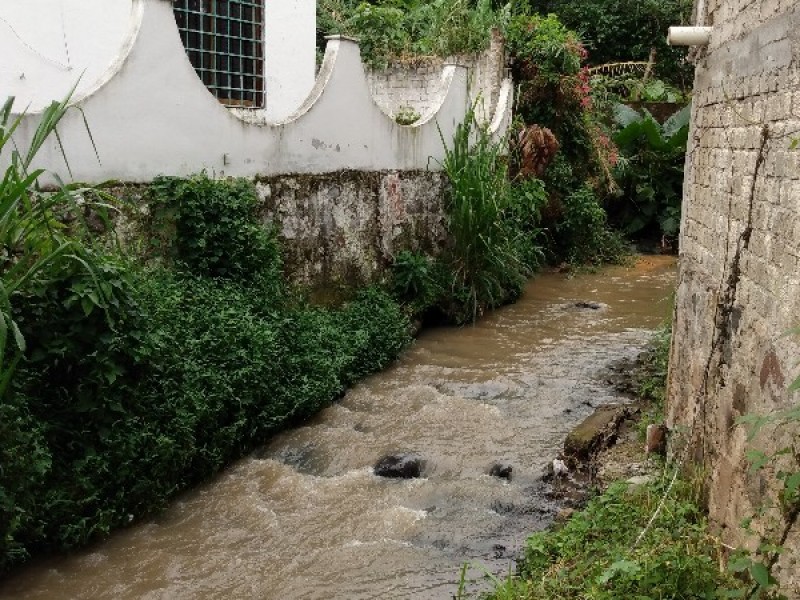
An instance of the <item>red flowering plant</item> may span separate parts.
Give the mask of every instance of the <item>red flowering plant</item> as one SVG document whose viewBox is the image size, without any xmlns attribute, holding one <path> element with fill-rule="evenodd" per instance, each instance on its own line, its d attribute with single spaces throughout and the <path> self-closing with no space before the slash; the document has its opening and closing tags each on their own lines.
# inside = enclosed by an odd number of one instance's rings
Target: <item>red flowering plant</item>
<svg viewBox="0 0 800 600">
<path fill-rule="evenodd" d="M 613 192 L 612 170 L 618 158 L 616 148 L 594 112 L 590 73 L 584 63 L 588 58 L 588 52 L 576 33 L 564 26 L 555 15 L 545 16 L 534 15 L 514 17 L 507 29 L 507 43 L 513 59 L 513 72 L 518 85 L 517 114 L 525 127 L 538 126 L 546 128 L 554 134 L 566 159 L 571 164 L 575 184 L 591 181 L 596 190 L 603 188 Z"/>
</svg>

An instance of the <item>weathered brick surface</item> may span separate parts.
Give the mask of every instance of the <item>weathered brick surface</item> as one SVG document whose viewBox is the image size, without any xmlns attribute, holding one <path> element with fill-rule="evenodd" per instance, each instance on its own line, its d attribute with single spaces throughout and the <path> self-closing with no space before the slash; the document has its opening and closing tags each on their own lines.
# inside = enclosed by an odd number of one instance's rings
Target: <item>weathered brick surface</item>
<svg viewBox="0 0 800 600">
<path fill-rule="evenodd" d="M 745 452 L 751 445 L 736 418 L 746 414 L 770 412 L 790 407 L 800 399 L 786 388 L 800 372 L 800 338 L 783 334 L 800 323 L 800 150 L 790 150 L 793 137 L 800 137 L 800 4 L 785 0 L 711 0 L 706 3 L 705 24 L 714 26 L 710 45 L 698 54 L 692 128 L 685 180 L 679 284 L 677 293 L 667 415 L 677 442 L 689 440 L 685 456 L 676 442 L 673 450 L 705 469 L 711 518 L 729 545 L 753 545 L 754 539 L 745 535 L 738 523 L 752 514 L 775 493 L 774 471 L 749 472 Z M 789 530 L 785 552 L 775 569 L 790 598 L 800 598 L 800 526 Z M 770 452 L 797 442 L 800 428 L 764 431 L 753 443 Z M 783 516 L 774 509 L 755 526 L 773 539 L 785 530 Z"/>
<path fill-rule="evenodd" d="M 506 58 L 504 41 L 498 32 L 494 32 L 490 46 L 487 50 L 478 55 L 452 57 L 446 60 L 435 57 L 417 59 L 413 64 L 399 63 L 390 65 L 387 69 L 368 71 L 368 79 L 374 99 L 384 112 L 395 117 L 400 110 L 410 108 L 422 117 L 428 116 L 439 107 L 447 92 L 443 84 L 441 75 L 443 66 L 447 63 L 454 63 L 467 67 L 469 73 L 471 100 L 477 103 L 476 110 L 480 119 L 484 121 L 491 120 L 498 102 L 500 90 L 506 75 Z"/>
</svg>

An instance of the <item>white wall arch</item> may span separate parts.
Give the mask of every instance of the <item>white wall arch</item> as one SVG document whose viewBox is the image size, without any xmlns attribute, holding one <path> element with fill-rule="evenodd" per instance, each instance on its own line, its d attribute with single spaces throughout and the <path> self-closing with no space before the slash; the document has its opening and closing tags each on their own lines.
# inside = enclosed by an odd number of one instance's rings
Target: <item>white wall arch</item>
<svg viewBox="0 0 800 600">
<path fill-rule="evenodd" d="M 437 112 L 414 126 L 399 126 L 378 107 L 371 93 L 357 43 L 343 38 L 331 39 L 317 83 L 303 106 L 282 124 L 248 123 L 224 107 L 209 93 L 192 68 L 180 40 L 170 0 L 135 0 L 133 5 L 142 7 L 141 25 L 130 50 L 114 76 L 92 94 L 77 101 L 83 113 L 69 112 L 59 129 L 75 180 L 94 182 L 112 179 L 130 182 L 148 182 L 159 174 L 186 175 L 204 170 L 214 174 L 251 177 L 293 173 L 325 173 L 348 169 L 370 171 L 438 168 L 444 154 L 442 139 L 451 141 L 456 126 L 464 119 L 469 103 L 466 68 L 450 65 L 443 67 L 446 91 Z M 55 140 L 41 152 L 37 166 L 63 173 L 65 164 Z M 17 132 L 17 140 L 23 147 L 37 125 L 36 115 L 29 115 Z M 503 129 L 511 102 L 501 102 L 503 115 L 496 118 L 495 125 Z M 89 123 L 100 161 L 84 126 L 84 114 Z"/>
<path fill-rule="evenodd" d="M 0 6 L 0 97 L 16 96 L 18 107 L 27 107 L 29 112 L 39 112 L 54 99 L 62 99 L 76 84 L 75 99 L 89 94 L 112 76 L 135 36 L 142 16 L 142 0 L 2 0 Z"/>
</svg>

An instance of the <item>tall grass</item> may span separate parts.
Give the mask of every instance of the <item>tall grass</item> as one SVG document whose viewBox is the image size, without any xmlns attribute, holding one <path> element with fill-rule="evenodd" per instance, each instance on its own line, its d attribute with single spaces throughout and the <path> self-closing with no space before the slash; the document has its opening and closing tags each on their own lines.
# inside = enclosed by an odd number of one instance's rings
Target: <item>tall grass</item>
<svg viewBox="0 0 800 600">
<path fill-rule="evenodd" d="M 56 127 L 69 108 L 69 96 L 61 101 L 52 103 L 42 114 L 26 150 L 21 150 L 13 138 L 26 115 L 13 115 L 14 97 L 8 98 L 0 109 L 0 159 L 7 163 L 0 185 L 0 311 L 0 399 L 4 396 L 16 367 L 26 348 L 25 340 L 12 314 L 12 298 L 23 290 L 51 279 L 69 263 L 76 269 L 85 269 L 97 285 L 91 294 L 91 302 L 103 306 L 108 294 L 95 276 L 96 270 L 92 256 L 83 243 L 88 228 L 83 215 L 89 208 L 107 224 L 106 203 L 89 199 L 103 196 L 99 192 L 74 185 L 65 185 L 54 175 L 58 185 L 54 192 L 39 193 L 39 181 L 45 170 L 32 168 L 38 153 L 51 136 L 55 136 L 66 160 Z"/>
<path fill-rule="evenodd" d="M 452 185 L 447 208 L 451 242 L 446 255 L 453 273 L 453 287 L 461 289 L 473 320 L 483 308 L 497 306 L 510 294 L 518 293 L 525 278 L 525 267 L 516 249 L 504 216 L 512 203 L 511 191 L 502 144 L 494 142 L 486 129 L 477 125 L 472 110 L 463 123 L 457 127 L 452 147 L 446 148 L 445 158 L 442 166 Z"/>
</svg>

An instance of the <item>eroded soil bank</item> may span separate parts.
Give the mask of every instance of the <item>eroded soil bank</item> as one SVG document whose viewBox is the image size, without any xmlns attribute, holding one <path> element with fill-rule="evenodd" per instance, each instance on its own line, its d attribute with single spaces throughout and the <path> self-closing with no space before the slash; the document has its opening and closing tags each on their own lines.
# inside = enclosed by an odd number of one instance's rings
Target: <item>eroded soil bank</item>
<svg viewBox="0 0 800 600">
<path fill-rule="evenodd" d="M 0 586 L 1 598 L 40 599 L 198 599 L 254 598 L 283 599 L 449 598 L 455 591 L 461 563 L 472 560 L 495 572 L 507 572 L 526 535 L 551 523 L 560 506 L 541 479 L 544 467 L 560 452 L 565 435 L 601 404 L 628 401 L 605 382 L 606 367 L 618 359 L 636 357 L 670 309 L 669 295 L 674 286 L 674 259 L 648 256 L 632 266 L 579 275 L 545 274 L 532 281 L 521 302 L 493 313 L 471 328 L 427 330 L 394 367 L 363 382 L 305 426 L 285 433 L 252 457 L 240 462 L 216 480 L 188 494 L 158 518 L 115 535 L 111 540 L 74 556 L 37 563 Z M 410 451 L 426 459 L 422 479 L 390 480 L 375 477 L 371 467 L 384 453 Z M 495 460 L 514 466 L 511 482 L 487 475 Z"/>
</svg>

